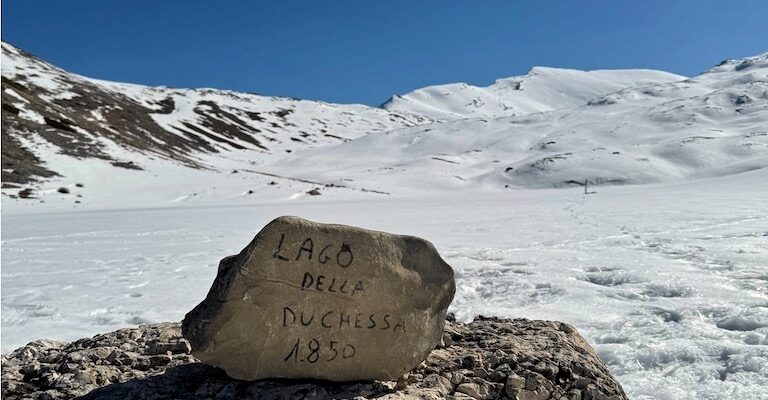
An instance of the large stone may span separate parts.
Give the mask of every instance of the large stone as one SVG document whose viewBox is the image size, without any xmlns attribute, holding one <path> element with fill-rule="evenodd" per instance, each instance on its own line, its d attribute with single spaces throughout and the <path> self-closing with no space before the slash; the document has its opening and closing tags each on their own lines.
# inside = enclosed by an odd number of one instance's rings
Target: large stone
<svg viewBox="0 0 768 400">
<path fill-rule="evenodd" d="M 268 378 L 316 378 L 337 381 L 395 379 L 419 364 L 441 340 L 447 308 L 454 296 L 455 286 L 453 271 L 430 243 L 417 237 L 396 235 L 340 225 L 320 224 L 294 217 L 280 217 L 268 224 L 240 254 L 222 260 L 217 276 L 207 297 L 185 317 L 182 327 L 183 335 L 190 340 L 193 355 L 205 363 L 220 367 L 234 378 L 249 380 Z"/>
</svg>

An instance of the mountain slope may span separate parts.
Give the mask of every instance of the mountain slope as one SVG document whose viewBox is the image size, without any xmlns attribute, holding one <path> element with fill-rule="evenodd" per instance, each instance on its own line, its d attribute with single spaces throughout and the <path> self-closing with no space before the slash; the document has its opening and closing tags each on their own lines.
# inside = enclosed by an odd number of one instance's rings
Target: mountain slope
<svg viewBox="0 0 768 400">
<path fill-rule="evenodd" d="M 208 89 L 173 89 L 116 83 L 90 79 L 66 72 L 8 44 L 2 43 L 3 132 L 3 183 L 27 183 L 36 179 L 54 176 L 59 172 L 48 170 L 31 149 L 35 143 L 43 142 L 55 146 L 58 153 L 78 158 L 94 158 L 106 160 L 118 167 L 137 168 L 142 166 L 122 160 L 109 151 L 111 144 L 152 157 L 168 159 L 193 168 L 213 167 L 200 162 L 199 155 L 240 150 L 252 152 L 252 159 L 260 160 L 301 148 L 341 142 L 364 134 L 422 123 L 419 117 L 358 105 L 342 105 Z"/>
<path fill-rule="evenodd" d="M 459 83 L 427 87 L 401 96 L 395 96 L 381 106 L 387 110 L 420 114 L 437 121 L 444 121 L 465 118 L 490 118 L 520 115 L 575 107 L 584 104 L 594 98 L 629 87 L 677 81 L 685 79 L 685 77 L 664 72 L 649 70 L 608 70 L 586 71 L 540 67 L 535 67 L 527 75 L 502 79 L 487 87 L 477 87 L 463 83 Z"/>
<path fill-rule="evenodd" d="M 557 187 L 576 184 L 589 180 L 592 184 L 649 183 L 726 175 L 768 167 L 768 53 L 748 59 L 726 62 L 695 78 L 626 88 L 585 102 L 579 106 L 519 116 L 488 118 L 471 118 L 403 129 L 299 154 L 276 164 L 276 167 L 306 170 L 312 165 L 312 176 L 328 179 L 340 178 L 365 179 L 384 191 L 407 183 L 414 190 L 433 188 L 451 189 L 487 187 Z"/>
<path fill-rule="evenodd" d="M 216 168 L 201 162 L 199 155 L 241 150 L 252 151 L 251 158 L 259 163 L 298 149 L 338 143 L 367 134 L 436 121 L 462 118 L 475 115 L 489 116 L 519 114 L 567 107 L 583 103 L 594 97 L 636 84 L 682 79 L 678 76 L 656 71 L 581 71 L 535 68 L 527 76 L 504 79 L 485 89 L 460 84 L 426 88 L 407 95 L 395 97 L 381 109 L 357 105 L 339 105 L 210 89 L 172 89 L 101 81 L 69 73 L 8 44 L 2 43 L 3 126 L 7 134 L 3 136 L 3 182 L 7 184 L 28 183 L 37 179 L 60 175 L 61 171 L 50 170 L 31 149 L 41 142 L 55 146 L 55 152 L 78 158 L 98 158 L 124 168 L 142 168 L 141 164 L 121 159 L 112 150 L 112 144 L 147 156 L 168 159 L 193 168 Z"/>
</svg>

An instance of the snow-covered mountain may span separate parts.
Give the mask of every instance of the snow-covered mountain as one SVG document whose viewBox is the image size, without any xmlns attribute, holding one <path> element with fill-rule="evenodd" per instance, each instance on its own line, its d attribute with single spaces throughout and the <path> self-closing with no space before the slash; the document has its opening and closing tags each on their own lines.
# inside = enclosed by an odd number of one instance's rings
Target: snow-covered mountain
<svg viewBox="0 0 768 400">
<path fill-rule="evenodd" d="M 693 79 L 653 70 L 580 71 L 537 67 L 524 76 L 502 79 L 485 88 L 461 84 L 433 86 L 392 98 L 379 108 L 356 105 L 343 105 L 209 89 L 174 89 L 101 81 L 69 73 L 3 42 L 2 62 L 3 132 L 3 196 L 13 204 L 47 203 L 83 207 L 110 207 L 171 204 L 192 201 L 199 205 L 222 201 L 249 202 L 252 194 L 277 200 L 318 193 L 352 191 L 365 194 L 398 194 L 449 189 L 498 190 L 520 187 L 558 187 L 571 185 L 663 182 L 731 174 L 768 166 L 768 53 L 744 60 L 730 60 Z"/>
<path fill-rule="evenodd" d="M 415 190 L 438 187 L 452 189 L 486 187 L 556 187 L 578 184 L 587 180 L 593 184 L 639 184 L 728 175 L 768 167 L 768 58 L 767 54 L 738 61 L 728 61 L 694 78 L 658 83 L 644 83 L 587 99 L 572 85 L 560 84 L 574 91 L 568 96 L 562 95 L 563 107 L 537 102 L 537 107 L 551 107 L 550 111 L 525 113 L 515 116 L 454 119 L 437 124 L 410 127 L 366 137 L 347 143 L 303 153 L 279 162 L 277 166 L 306 171 L 312 165 L 312 175 L 326 178 L 362 178 L 382 188 L 398 187 L 406 182 Z M 522 104 L 533 104 L 535 98 L 552 99 L 553 87 L 547 87 L 540 77 L 536 82 L 540 89 L 530 96 L 512 97 Z M 573 81 L 585 82 L 590 73 L 546 70 L 550 76 L 571 76 Z M 643 82 L 634 72 L 617 71 L 616 76 L 636 76 L 628 82 Z M 429 88 L 418 94 L 421 99 L 440 88 Z M 450 86 L 468 92 L 478 90 L 462 86 Z M 456 108 L 438 100 L 444 110 Z M 662 81 L 668 75 L 657 74 Z M 499 110 L 491 107 L 490 115 Z M 453 92 L 444 98 L 458 96 Z"/>
<path fill-rule="evenodd" d="M 91 79 L 66 72 L 4 42 L 2 48 L 3 148 L 3 184 L 26 183 L 39 177 L 48 178 L 62 172 L 51 168 L 35 154 L 36 142 L 54 146 L 54 151 L 80 159 L 93 158 L 107 160 L 117 167 L 139 169 L 141 165 L 122 159 L 113 151 L 115 146 L 150 157 L 164 158 L 195 168 L 216 168 L 201 161 L 198 155 L 242 150 L 253 153 L 251 157 L 259 161 L 301 148 L 339 143 L 365 134 L 421 123 L 422 119 L 415 116 L 359 105 L 340 105 L 286 98 L 269 97 L 214 89 L 175 89 L 118 83 Z"/>
<path fill-rule="evenodd" d="M 463 83 L 458 83 L 426 87 L 404 95 L 394 96 L 381 106 L 386 110 L 420 114 L 437 121 L 443 121 L 467 118 L 488 118 L 505 117 L 577 107 L 582 105 L 596 97 L 626 88 L 681 80 L 685 77 L 664 72 L 651 70 L 608 70 L 586 71 L 540 67 L 534 67 L 527 75 L 502 79 L 487 87 L 478 87 Z"/>
</svg>

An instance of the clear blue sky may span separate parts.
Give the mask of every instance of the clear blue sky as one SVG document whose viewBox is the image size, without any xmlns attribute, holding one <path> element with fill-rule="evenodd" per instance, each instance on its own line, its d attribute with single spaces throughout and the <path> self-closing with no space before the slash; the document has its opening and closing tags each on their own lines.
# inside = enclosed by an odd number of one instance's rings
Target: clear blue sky
<svg viewBox="0 0 768 400">
<path fill-rule="evenodd" d="M 611 68 L 655 68 L 686 75 L 696 75 L 725 58 L 739 58 L 768 51 L 768 0 L 741 1 L 615 1 L 449 1 L 378 1 L 356 0 L 296 1 L 68 1 L 6 0 L 2 2 L 2 38 L 67 70 L 92 77 L 127 82 L 178 87 L 213 87 L 266 94 L 348 103 L 380 104 L 391 95 L 434 84 L 460 81 L 484 86 L 501 77 L 523 74 L 534 65 L 586 69 Z"/>
</svg>

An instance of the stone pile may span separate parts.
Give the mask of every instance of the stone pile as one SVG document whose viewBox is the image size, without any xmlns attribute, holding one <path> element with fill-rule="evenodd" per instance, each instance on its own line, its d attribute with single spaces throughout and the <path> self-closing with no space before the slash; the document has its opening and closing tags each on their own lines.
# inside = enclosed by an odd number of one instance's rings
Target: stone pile
<svg viewBox="0 0 768 400">
<path fill-rule="evenodd" d="M 569 325 L 557 322 L 519 319 L 511 320 L 479 317 L 469 325 L 452 321 L 449 316 L 441 342 L 424 361 L 398 380 L 343 383 L 314 380 L 274 380 L 246 381 L 230 378 L 222 369 L 202 364 L 192 356 L 188 341 L 181 336 L 180 323 L 163 323 L 122 330 L 72 342 L 36 341 L 2 357 L 2 399 L 67 399 L 85 395 L 85 399 L 159 399 L 174 398 L 197 399 L 301 399 L 375 398 L 382 399 L 456 398 L 473 399 L 520 399 L 617 400 L 626 399 L 624 392 L 588 343 Z"/>
</svg>

